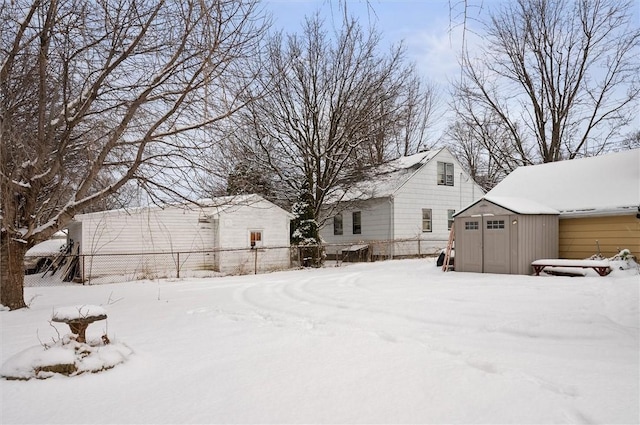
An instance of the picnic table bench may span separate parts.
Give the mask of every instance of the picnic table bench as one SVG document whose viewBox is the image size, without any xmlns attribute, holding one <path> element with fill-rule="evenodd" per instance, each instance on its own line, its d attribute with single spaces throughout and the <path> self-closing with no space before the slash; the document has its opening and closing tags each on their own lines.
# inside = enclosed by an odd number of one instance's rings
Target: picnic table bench
<svg viewBox="0 0 640 425">
<path fill-rule="evenodd" d="M 540 273 L 545 267 L 571 268 L 593 269 L 601 276 L 606 276 L 612 271 L 608 260 L 583 260 L 561 259 L 540 259 L 532 262 L 531 264 L 537 277 Z"/>
<path fill-rule="evenodd" d="M 65 323 L 70 327 L 71 333 L 77 335 L 76 341 L 83 343 L 87 342 L 85 334 L 88 325 L 96 321 L 105 320 L 107 317 L 106 311 L 102 307 L 93 305 L 83 305 L 81 306 L 67 307 L 55 309 L 51 320 L 54 322 Z"/>
</svg>

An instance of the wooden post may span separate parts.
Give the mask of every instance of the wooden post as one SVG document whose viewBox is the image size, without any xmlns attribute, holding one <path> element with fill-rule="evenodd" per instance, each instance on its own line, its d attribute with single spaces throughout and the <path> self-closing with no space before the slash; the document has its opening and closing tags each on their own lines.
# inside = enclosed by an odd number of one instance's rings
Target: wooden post
<svg viewBox="0 0 640 425">
<path fill-rule="evenodd" d="M 177 252 L 177 278 L 180 278 L 180 252 Z"/>
<path fill-rule="evenodd" d="M 256 247 L 254 250 L 254 274 L 257 274 L 257 270 L 258 254 L 258 250 Z"/>
</svg>

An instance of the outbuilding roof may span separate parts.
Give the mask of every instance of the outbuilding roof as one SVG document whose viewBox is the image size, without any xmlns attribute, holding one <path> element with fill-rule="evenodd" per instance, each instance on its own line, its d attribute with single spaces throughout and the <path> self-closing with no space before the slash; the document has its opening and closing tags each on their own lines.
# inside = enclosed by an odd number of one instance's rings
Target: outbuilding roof
<svg viewBox="0 0 640 425">
<path fill-rule="evenodd" d="M 503 181 L 485 195 L 484 199 L 519 213 L 526 214 L 548 214 L 554 211 L 563 215 L 607 215 L 636 211 L 640 203 L 640 148 L 605 155 L 530 166 L 520 167 L 507 176 Z"/>
</svg>

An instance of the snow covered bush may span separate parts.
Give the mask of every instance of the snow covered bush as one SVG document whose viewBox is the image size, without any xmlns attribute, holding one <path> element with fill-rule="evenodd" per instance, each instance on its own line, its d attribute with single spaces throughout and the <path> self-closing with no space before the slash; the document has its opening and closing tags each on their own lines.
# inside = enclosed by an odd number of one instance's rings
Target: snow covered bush
<svg viewBox="0 0 640 425">
<path fill-rule="evenodd" d="M 68 335 L 50 345 L 42 345 L 31 347 L 9 358 L 0 369 L 0 376 L 6 379 L 13 380 L 46 379 L 57 375 L 74 376 L 88 372 L 95 373 L 113 368 L 117 365 L 126 361 L 133 352 L 125 343 L 111 343 L 101 340 L 81 344 Z"/>
<path fill-rule="evenodd" d="M 640 273 L 640 265 L 636 262 L 636 258 L 631 253 L 630 249 L 622 249 L 619 253 L 609 259 L 610 261 L 610 267 L 613 269 L 624 270 L 637 269 Z"/>
</svg>

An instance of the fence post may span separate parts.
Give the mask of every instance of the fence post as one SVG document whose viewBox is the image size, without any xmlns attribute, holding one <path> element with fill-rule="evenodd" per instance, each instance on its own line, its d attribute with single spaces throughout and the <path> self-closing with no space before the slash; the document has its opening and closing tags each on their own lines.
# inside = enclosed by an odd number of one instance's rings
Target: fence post
<svg viewBox="0 0 640 425">
<path fill-rule="evenodd" d="M 177 278 L 180 278 L 180 252 L 177 252 Z"/>
<path fill-rule="evenodd" d="M 81 264 L 81 280 L 83 285 L 85 285 L 86 280 L 87 281 L 85 273 L 85 260 L 86 256 L 82 254 L 81 259 L 82 259 Z"/>
<path fill-rule="evenodd" d="M 257 274 L 257 269 L 258 255 L 258 251 L 257 246 L 254 250 L 254 274 Z"/>
</svg>

